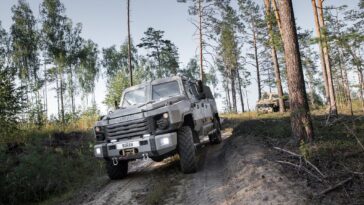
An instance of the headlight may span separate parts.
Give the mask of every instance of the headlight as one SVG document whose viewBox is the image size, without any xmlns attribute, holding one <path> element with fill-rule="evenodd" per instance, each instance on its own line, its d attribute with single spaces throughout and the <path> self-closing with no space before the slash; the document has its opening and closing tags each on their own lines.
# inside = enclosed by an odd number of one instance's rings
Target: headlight
<svg viewBox="0 0 364 205">
<path fill-rule="evenodd" d="M 96 148 L 96 154 L 99 155 L 101 154 L 101 148 Z"/>
<path fill-rule="evenodd" d="M 160 145 L 163 146 L 171 144 L 170 143 L 170 139 L 167 137 L 163 137 L 165 138 L 161 138 L 160 141 Z"/>
<path fill-rule="evenodd" d="M 169 116 L 169 114 L 168 113 L 164 113 L 163 116 L 163 118 L 167 119 Z"/>
<path fill-rule="evenodd" d="M 97 126 L 93 129 L 95 129 L 96 140 L 99 141 L 104 141 L 105 139 L 105 137 L 102 127 Z"/>
</svg>

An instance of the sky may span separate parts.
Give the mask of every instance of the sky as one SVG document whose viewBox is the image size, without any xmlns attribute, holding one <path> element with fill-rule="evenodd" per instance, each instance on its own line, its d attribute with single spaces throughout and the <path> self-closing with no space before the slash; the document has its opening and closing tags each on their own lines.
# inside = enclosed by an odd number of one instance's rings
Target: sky
<svg viewBox="0 0 364 205">
<path fill-rule="evenodd" d="M 187 64 L 190 58 L 194 57 L 197 53 L 198 41 L 194 36 L 195 28 L 190 21 L 194 17 L 187 14 L 188 6 L 192 3 L 187 0 L 187 3 L 177 3 L 177 0 L 131 0 L 131 30 L 132 36 L 136 44 L 140 42 L 144 32 L 150 27 L 165 31 L 165 38 L 171 40 L 179 48 L 180 62 L 181 67 Z M 61 0 L 66 9 L 66 15 L 75 23 L 79 22 L 83 24 L 82 36 L 87 39 L 91 39 L 98 44 L 100 49 L 120 44 L 125 41 L 127 32 L 126 0 Z M 314 23 L 311 4 L 311 0 L 293 0 L 294 11 L 297 25 L 304 29 L 314 30 Z M 11 16 L 11 8 L 18 0 L 0 0 L 0 20 L 4 28 L 8 31 L 12 23 Z M 98 106 L 104 114 L 107 111 L 106 106 L 102 104 L 106 91 L 106 83 L 102 77 L 97 83 L 95 94 Z M 333 5 L 337 6 L 345 4 L 354 9 L 358 4 L 358 0 L 326 0 L 325 5 Z M 254 107 L 257 97 L 257 90 L 256 81 L 252 79 L 252 85 L 248 88 L 250 108 Z M 51 90 L 48 99 L 50 113 L 56 114 L 57 110 L 56 100 Z M 39 11 L 39 6 L 42 0 L 28 0 L 31 8 L 35 16 L 38 17 Z M 220 110 L 224 107 L 219 99 L 218 104 Z M 259 4 L 263 4 L 263 0 L 256 0 Z M 78 98 L 79 105 L 82 98 Z M 251 76 L 256 76 L 254 71 Z"/>
</svg>

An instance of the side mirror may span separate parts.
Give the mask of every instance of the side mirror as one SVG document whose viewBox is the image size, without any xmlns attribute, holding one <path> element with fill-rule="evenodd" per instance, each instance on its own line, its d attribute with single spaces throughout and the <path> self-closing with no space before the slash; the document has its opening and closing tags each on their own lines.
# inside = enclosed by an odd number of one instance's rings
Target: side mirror
<svg viewBox="0 0 364 205">
<path fill-rule="evenodd" d="M 197 83 L 197 88 L 199 93 L 203 93 L 203 84 L 202 80 L 198 80 Z"/>
<path fill-rule="evenodd" d="M 115 109 L 119 109 L 118 103 L 115 99 L 114 104 Z"/>
</svg>

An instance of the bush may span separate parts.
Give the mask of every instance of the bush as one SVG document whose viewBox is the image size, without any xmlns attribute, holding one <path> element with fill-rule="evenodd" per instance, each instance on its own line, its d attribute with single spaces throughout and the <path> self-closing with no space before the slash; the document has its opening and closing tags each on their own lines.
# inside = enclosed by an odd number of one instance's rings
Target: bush
<svg viewBox="0 0 364 205">
<path fill-rule="evenodd" d="M 55 145 L 49 146 L 47 137 L 52 136 L 53 133 L 39 132 L 29 138 L 27 143 L 23 144 L 11 149 L 6 145 L 0 145 L 0 178 L 0 192 L 2 196 L 0 200 L 0 204 L 22 204 L 32 202 L 39 202 L 48 198 L 53 195 L 63 193 L 81 185 L 91 177 L 102 174 L 103 166 L 100 161 L 96 160 L 93 155 L 93 138 L 89 132 L 82 132 L 82 141 L 70 142 L 65 146 L 59 146 Z"/>
</svg>

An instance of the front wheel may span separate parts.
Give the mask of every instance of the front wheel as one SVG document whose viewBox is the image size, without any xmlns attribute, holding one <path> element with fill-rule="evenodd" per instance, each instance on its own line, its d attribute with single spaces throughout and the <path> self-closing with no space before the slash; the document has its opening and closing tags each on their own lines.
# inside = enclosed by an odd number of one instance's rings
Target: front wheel
<svg viewBox="0 0 364 205">
<path fill-rule="evenodd" d="M 106 161 L 106 165 L 107 173 L 108 175 L 111 180 L 121 179 L 126 177 L 128 172 L 128 161 L 124 160 L 118 161 L 118 162 L 115 166 L 112 160 L 108 160 Z"/>
<path fill-rule="evenodd" d="M 214 123 L 214 127 L 215 131 L 213 134 L 209 135 L 209 140 L 211 144 L 220 144 L 222 141 L 221 128 L 219 120 L 215 117 L 213 123 Z"/>
<path fill-rule="evenodd" d="M 197 165 L 196 152 L 193 139 L 193 133 L 190 127 L 188 126 L 182 126 L 178 131 L 177 135 L 178 147 L 178 151 L 180 158 L 180 163 L 181 169 L 183 173 L 193 173 L 197 171 Z"/>
</svg>

